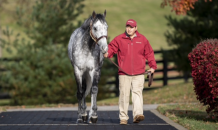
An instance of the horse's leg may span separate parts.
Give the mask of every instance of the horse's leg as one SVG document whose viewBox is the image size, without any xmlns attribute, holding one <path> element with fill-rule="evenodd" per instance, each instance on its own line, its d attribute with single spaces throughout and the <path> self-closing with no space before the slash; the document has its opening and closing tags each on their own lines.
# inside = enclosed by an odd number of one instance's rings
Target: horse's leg
<svg viewBox="0 0 218 130">
<path fill-rule="evenodd" d="M 77 123 L 81 123 L 83 122 L 82 119 L 82 114 L 81 116 L 82 110 L 82 106 L 81 106 L 82 104 L 82 100 L 84 93 L 82 89 L 82 76 L 83 72 L 75 66 L 74 67 L 74 73 L 77 85 L 77 92 L 78 106 L 78 114 Z"/>
<path fill-rule="evenodd" d="M 97 121 L 98 116 L 97 115 L 97 99 L 96 101 L 98 92 L 98 85 L 97 87 L 99 80 L 100 76 L 100 72 L 96 72 L 95 70 L 95 72 L 92 84 L 91 93 L 91 109 L 89 114 L 90 122 L 91 123 L 96 123 Z"/>
<path fill-rule="evenodd" d="M 93 77 L 94 76 L 89 76 L 91 75 L 89 74 L 94 75 L 94 70 L 90 70 L 92 71 L 85 73 L 84 77 L 85 77 L 83 80 L 82 84 L 83 92 L 85 92 L 85 94 L 83 96 L 81 106 L 81 113 L 83 121 L 83 122 L 87 122 L 88 117 L 87 115 L 86 108 L 87 108 L 85 99 L 86 97 L 89 93 L 92 85 Z"/>
<path fill-rule="evenodd" d="M 81 114 L 83 122 L 86 123 L 88 119 L 87 112 L 86 111 L 87 105 L 86 107 L 85 95 L 84 95 L 81 102 Z"/>
<path fill-rule="evenodd" d="M 86 123 L 88 118 L 86 110 L 87 106 L 86 105 L 86 100 L 85 102 L 86 95 L 84 93 L 82 99 L 81 104 L 81 114 L 83 122 Z M 87 82 L 86 84 L 87 80 L 88 79 L 83 79 L 82 85 L 83 93 L 87 92 L 86 91 L 87 87 Z"/>
</svg>

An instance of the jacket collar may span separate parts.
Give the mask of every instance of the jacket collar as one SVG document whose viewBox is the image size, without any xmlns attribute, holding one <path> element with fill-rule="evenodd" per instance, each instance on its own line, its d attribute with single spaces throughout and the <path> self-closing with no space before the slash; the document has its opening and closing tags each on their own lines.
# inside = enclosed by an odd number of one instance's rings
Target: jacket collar
<svg viewBox="0 0 218 130">
<path fill-rule="evenodd" d="M 129 37 L 127 33 L 126 34 L 126 30 L 122 35 L 122 38 L 129 39 Z M 138 31 L 136 29 L 136 34 L 135 38 L 140 37 L 140 35 Z"/>
</svg>

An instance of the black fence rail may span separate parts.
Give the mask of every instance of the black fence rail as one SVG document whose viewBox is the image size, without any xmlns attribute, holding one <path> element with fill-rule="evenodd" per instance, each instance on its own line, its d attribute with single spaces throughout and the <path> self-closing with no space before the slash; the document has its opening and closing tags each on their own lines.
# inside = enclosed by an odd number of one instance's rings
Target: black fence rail
<svg viewBox="0 0 218 130">
<path fill-rule="evenodd" d="M 156 63 L 158 64 L 162 64 L 163 66 L 163 68 L 161 69 L 157 69 L 155 72 L 155 73 L 160 72 L 162 72 L 163 76 L 160 78 L 156 78 L 154 77 L 153 81 L 163 81 L 162 87 L 163 86 L 168 85 L 168 82 L 169 80 L 184 79 L 184 83 L 185 81 L 186 83 L 191 76 L 187 74 L 185 74 L 182 76 L 169 77 L 168 74 L 171 71 L 175 71 L 178 69 L 174 68 L 169 68 L 168 64 L 173 61 L 169 61 L 164 55 L 163 57 L 165 51 L 167 50 L 162 51 L 158 50 L 159 51 L 154 51 L 155 55 L 157 54 L 161 54 L 163 58 L 161 59 L 163 60 L 157 60 Z M 118 88 L 119 88 L 119 84 L 118 75 L 114 76 L 116 77 L 114 81 L 107 82 L 107 84 L 114 84 L 116 88 L 116 90 L 114 91 L 117 97 L 119 95 Z M 18 62 L 21 60 L 19 59 L 2 58 L 0 58 L 0 63 L 3 62 L 9 62 L 13 61 Z M 9 98 L 9 95 L 6 93 L 0 93 L 0 99 L 7 98 Z M 0 73 L 5 72 L 3 71 L 7 71 L 6 69 L 2 68 L 0 68 Z M 0 91 L 2 89 L 1 85 L 0 87 Z M 147 79 L 144 80 L 147 81 Z M 169 49 L 168 51 L 170 51 Z M 0 78 L 1 80 L 1 76 Z"/>
<path fill-rule="evenodd" d="M 163 82 L 163 86 L 168 85 L 168 81 L 170 80 L 183 79 L 184 79 L 185 82 L 187 82 L 190 77 L 191 79 L 191 76 L 187 73 L 183 74 L 183 76 L 177 76 L 171 77 L 173 76 L 168 76 L 168 73 L 171 71 L 177 71 L 177 69 L 175 68 L 169 68 L 169 63 L 171 62 L 173 62 L 166 58 L 168 57 L 164 56 L 163 55 L 164 55 L 164 52 L 168 52 L 171 50 L 166 51 L 166 50 L 163 51 L 154 51 L 155 54 L 162 54 L 162 55 L 163 57 L 164 58 L 161 60 L 157 60 L 156 63 L 159 64 L 163 64 L 163 69 L 158 69 L 154 72 L 156 73 L 157 72 L 161 72 L 163 73 L 163 77 L 161 78 L 154 78 L 154 81 L 162 80 Z M 146 80 L 147 82 L 147 79 Z"/>
<path fill-rule="evenodd" d="M 164 52 L 168 52 L 172 50 L 157 50 L 159 51 L 154 51 L 155 55 L 157 54 L 161 54 L 162 56 L 162 60 L 156 60 L 157 65 L 158 64 L 162 64 L 164 68 L 155 70 L 155 73 L 162 72 L 163 76 L 160 78 L 156 78 L 154 77 L 153 81 L 163 81 L 162 87 L 163 86 L 168 85 L 168 81 L 171 80 L 184 79 L 184 82 L 187 82 L 190 77 L 191 79 L 191 75 L 187 74 L 189 73 L 182 75 L 184 76 L 168 76 L 168 73 L 171 71 L 177 71 L 177 69 L 175 68 L 169 68 L 169 63 L 173 61 L 170 61 L 165 55 L 164 57 Z M 118 75 L 116 75 L 116 77 L 114 81 L 110 81 L 106 83 L 109 84 L 114 84 L 116 89 L 114 92 L 116 95 L 117 97 L 119 94 L 119 84 Z M 145 79 L 145 81 L 148 81 L 148 79 Z M 147 62 L 146 64 L 148 64 Z"/>
</svg>

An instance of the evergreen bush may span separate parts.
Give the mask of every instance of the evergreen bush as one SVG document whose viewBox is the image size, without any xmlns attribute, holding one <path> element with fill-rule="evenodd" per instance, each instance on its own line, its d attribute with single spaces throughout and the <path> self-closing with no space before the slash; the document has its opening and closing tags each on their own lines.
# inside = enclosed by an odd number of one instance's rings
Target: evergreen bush
<svg viewBox="0 0 218 130">
<path fill-rule="evenodd" d="M 194 9 L 190 9 L 190 11 L 188 11 L 186 16 L 178 18 L 179 16 L 176 18 L 171 17 L 173 16 L 166 16 L 166 18 L 168 22 L 168 26 L 173 28 L 173 30 L 169 30 L 165 32 L 165 36 L 170 47 L 174 48 L 174 52 L 172 50 L 168 56 L 169 60 L 172 60 L 175 64 L 178 69 L 179 70 L 183 72 L 191 72 L 191 68 L 189 60 L 187 56 L 192 50 L 196 45 L 198 43 L 203 39 L 210 38 L 216 38 L 218 37 L 217 33 L 218 27 L 218 10 L 217 5 L 218 7 L 218 1 L 214 0 L 205 2 L 205 0 L 197 0 L 199 1 L 194 4 Z"/>
<path fill-rule="evenodd" d="M 6 81 L 10 87 L 10 95 L 12 99 L 12 104 L 17 105 L 41 104 L 52 103 L 77 103 L 76 94 L 76 90 L 75 81 L 73 77 L 73 72 L 71 64 L 69 64 L 69 58 L 68 60 L 66 49 L 60 46 L 55 46 L 51 44 L 48 44 L 42 48 L 36 49 L 31 43 L 26 45 L 22 45 L 18 46 L 17 50 L 17 54 L 16 58 L 22 59 L 18 62 L 7 63 L 7 68 L 9 71 L 2 77 L 2 81 Z"/>
<path fill-rule="evenodd" d="M 2 48 L 11 53 L 11 58 L 20 61 L 18 62 L 5 62 L 0 65 L 9 71 L 0 74 L 0 86 L 4 87 L 9 92 L 12 99 L 12 105 L 25 105 L 36 104 L 59 103 L 77 103 L 76 93 L 77 89 L 72 66 L 67 54 L 67 44 L 74 29 L 78 27 L 80 22 L 74 20 L 82 13 L 83 4 L 81 2 L 84 0 L 74 0 L 70 1 L 62 0 L 38 0 L 28 12 L 18 9 L 16 20 L 19 26 L 24 28 L 27 38 L 21 39 L 18 35 L 12 38 L 13 34 L 9 29 L 3 30 L 4 39 L 0 39 Z M 98 100 L 112 96 L 110 92 L 111 91 L 110 86 L 106 85 L 107 80 L 114 76 L 115 72 L 113 65 L 107 61 L 106 61 L 103 66 L 99 85 Z M 77 26 L 72 23 L 78 22 Z"/>
</svg>

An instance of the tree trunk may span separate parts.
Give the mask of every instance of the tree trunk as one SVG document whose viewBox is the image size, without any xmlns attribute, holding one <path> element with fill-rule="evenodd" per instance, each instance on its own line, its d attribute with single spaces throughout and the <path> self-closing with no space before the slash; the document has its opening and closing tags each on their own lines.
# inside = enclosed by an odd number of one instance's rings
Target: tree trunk
<svg viewBox="0 0 218 130">
<path fill-rule="evenodd" d="M 0 59 L 2 57 L 2 53 L 1 42 L 0 43 Z M 0 39 L 1 37 L 1 29 L 0 31 Z"/>
</svg>

